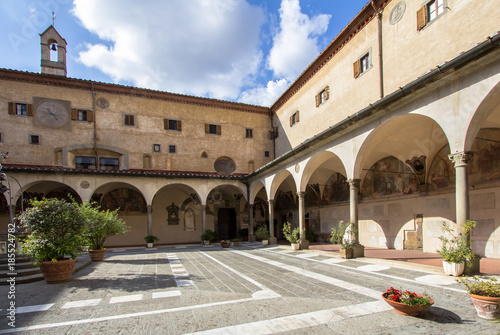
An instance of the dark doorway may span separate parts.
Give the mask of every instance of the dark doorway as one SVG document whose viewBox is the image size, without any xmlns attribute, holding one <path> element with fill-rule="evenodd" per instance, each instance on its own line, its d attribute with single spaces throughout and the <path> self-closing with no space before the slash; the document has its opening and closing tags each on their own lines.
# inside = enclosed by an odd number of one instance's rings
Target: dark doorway
<svg viewBox="0 0 500 335">
<path fill-rule="evenodd" d="M 221 208 L 218 212 L 218 226 L 217 224 L 218 231 L 218 235 L 219 239 L 232 239 L 237 237 L 236 213 L 235 209 L 231 208 Z"/>
</svg>

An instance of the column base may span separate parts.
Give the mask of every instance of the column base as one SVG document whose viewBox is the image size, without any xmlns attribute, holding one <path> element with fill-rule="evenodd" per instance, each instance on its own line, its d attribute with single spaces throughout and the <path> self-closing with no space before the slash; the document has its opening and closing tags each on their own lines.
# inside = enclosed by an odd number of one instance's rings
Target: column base
<svg viewBox="0 0 500 335">
<path fill-rule="evenodd" d="M 270 237 L 269 239 L 269 243 L 270 245 L 273 244 L 277 244 L 277 238 L 275 237 Z"/>
<path fill-rule="evenodd" d="M 251 242 L 255 242 L 256 240 L 256 236 L 252 234 L 250 236 L 249 234 L 248 241 Z"/>
<path fill-rule="evenodd" d="M 480 261 L 481 257 L 479 255 L 475 255 L 477 256 L 469 263 L 466 263 L 466 265 L 464 269 L 464 274 L 469 276 L 472 275 L 476 275 L 480 273 Z M 473 264 L 470 266 L 468 265 Z"/>
<path fill-rule="evenodd" d="M 310 242 L 306 239 L 302 240 L 299 240 L 298 243 L 300 244 L 300 248 L 301 250 L 304 249 L 309 249 L 309 244 Z"/>
<path fill-rule="evenodd" d="M 362 245 L 358 243 L 353 245 L 353 257 L 364 257 L 364 253 L 365 247 Z"/>
</svg>

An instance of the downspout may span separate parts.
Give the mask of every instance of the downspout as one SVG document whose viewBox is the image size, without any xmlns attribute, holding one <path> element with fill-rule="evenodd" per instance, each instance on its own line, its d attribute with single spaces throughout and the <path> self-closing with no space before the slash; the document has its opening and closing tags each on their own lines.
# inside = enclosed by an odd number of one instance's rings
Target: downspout
<svg viewBox="0 0 500 335">
<path fill-rule="evenodd" d="M 96 158 L 96 170 L 100 170 L 99 157 L 97 148 L 96 119 L 96 110 L 95 91 L 94 86 L 92 82 L 91 81 L 92 95 L 92 101 L 93 121 L 93 145 L 94 151 Z"/>
<path fill-rule="evenodd" d="M 273 161 L 276 157 L 276 151 L 275 136 L 275 132 L 273 123 L 273 119 L 272 110 L 270 110 L 271 128 L 272 147 L 273 149 Z"/>
<path fill-rule="evenodd" d="M 379 60 L 379 67 L 380 89 L 380 98 L 384 98 L 384 83 L 383 78 L 384 80 L 383 69 L 383 54 L 382 33 L 382 10 L 378 10 L 375 5 L 373 0 L 371 0 L 371 4 L 373 8 L 377 13 L 378 23 L 378 38 Z"/>
</svg>

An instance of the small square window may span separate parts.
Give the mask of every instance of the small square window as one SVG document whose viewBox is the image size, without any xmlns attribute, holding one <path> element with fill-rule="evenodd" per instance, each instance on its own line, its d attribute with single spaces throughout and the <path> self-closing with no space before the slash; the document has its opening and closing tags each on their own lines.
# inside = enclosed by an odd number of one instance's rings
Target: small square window
<svg viewBox="0 0 500 335">
<path fill-rule="evenodd" d="M 174 145 L 169 145 L 169 153 L 176 153 L 176 146 Z"/>
<path fill-rule="evenodd" d="M 329 98 L 329 87 L 327 86 L 320 92 L 316 95 L 316 107 L 317 107 L 326 102 Z"/>
<path fill-rule="evenodd" d="M 153 152 L 161 152 L 161 145 L 159 144 L 153 144 Z"/>
<path fill-rule="evenodd" d="M 131 114 L 124 114 L 124 125 L 127 126 L 135 126 L 135 115 Z"/>
<path fill-rule="evenodd" d="M 354 71 L 354 78 L 356 78 L 371 68 L 370 59 L 370 52 L 368 52 L 357 60 L 353 65 Z"/>
<path fill-rule="evenodd" d="M 269 151 L 265 151 L 265 153 L 264 151 L 265 157 L 270 157 L 270 152 Z"/>
<path fill-rule="evenodd" d="M 75 159 L 75 168 L 78 169 L 88 169 L 95 170 L 96 168 L 96 158 L 94 157 L 76 156 Z"/>
<path fill-rule="evenodd" d="M 211 124 L 209 126 L 209 133 L 212 134 L 217 134 L 217 125 Z"/>
<path fill-rule="evenodd" d="M 208 134 L 221 135 L 221 127 L 220 125 L 212 124 L 205 124 L 205 133 Z"/>
<path fill-rule="evenodd" d="M 253 138 L 253 129 L 249 128 L 245 128 L 245 138 Z"/>
<path fill-rule="evenodd" d="M 182 124 L 180 120 L 164 119 L 164 129 L 169 130 L 181 131 L 181 124 Z"/>
<path fill-rule="evenodd" d="M 30 135 L 30 144 L 40 144 L 40 135 Z"/>
<path fill-rule="evenodd" d="M 291 115 L 290 120 L 290 126 L 292 126 L 299 122 L 299 111 L 297 111 Z"/>
<path fill-rule="evenodd" d="M 15 114 L 17 115 L 21 115 L 26 116 L 27 114 L 27 105 L 25 104 L 16 103 L 15 106 L 16 111 Z"/>
<path fill-rule="evenodd" d="M 447 8 L 446 4 L 446 0 L 430 0 L 422 7 L 417 11 L 417 30 L 421 30 L 429 23 L 436 19 L 445 12 Z"/>
<path fill-rule="evenodd" d="M 77 113 L 77 120 L 80 121 L 87 121 L 87 111 L 82 110 L 78 110 Z"/>
<path fill-rule="evenodd" d="M 100 170 L 119 170 L 119 159 L 117 158 L 112 158 L 101 157 L 99 160 Z"/>
</svg>

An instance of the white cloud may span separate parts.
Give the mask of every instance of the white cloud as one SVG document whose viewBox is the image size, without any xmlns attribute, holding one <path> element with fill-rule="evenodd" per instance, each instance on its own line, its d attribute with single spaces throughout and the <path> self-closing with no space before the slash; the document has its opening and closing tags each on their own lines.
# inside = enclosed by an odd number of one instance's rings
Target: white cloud
<svg viewBox="0 0 500 335">
<path fill-rule="evenodd" d="M 280 79 L 275 81 L 269 81 L 266 87 L 261 86 L 247 90 L 240 95 L 239 101 L 244 103 L 256 105 L 267 106 L 271 106 L 278 98 L 287 88 L 291 84 L 285 79 Z"/>
<path fill-rule="evenodd" d="M 250 76 L 257 72 L 262 60 L 259 37 L 261 25 L 264 21 L 264 14 L 260 8 L 250 5 L 243 0 L 180 0 L 158 1 L 110 0 L 106 1 L 90 0 L 75 0 L 73 11 L 84 27 L 98 35 L 102 40 L 110 42 L 110 47 L 103 44 L 86 44 L 86 50 L 79 53 L 79 61 L 88 66 L 97 68 L 119 82 L 128 81 L 137 86 L 221 99 L 235 99 L 239 95 L 241 87 L 248 83 Z"/>
<path fill-rule="evenodd" d="M 294 81 L 301 72 L 317 57 L 320 52 L 318 45 L 317 36 L 326 33 L 331 15 L 321 14 L 311 18 L 301 12 L 299 0 L 283 0 L 281 4 L 280 13 L 280 27 L 279 32 L 273 37 L 273 46 L 267 60 L 268 67 L 272 70 L 277 77 L 283 77 L 290 81 Z"/>
</svg>

